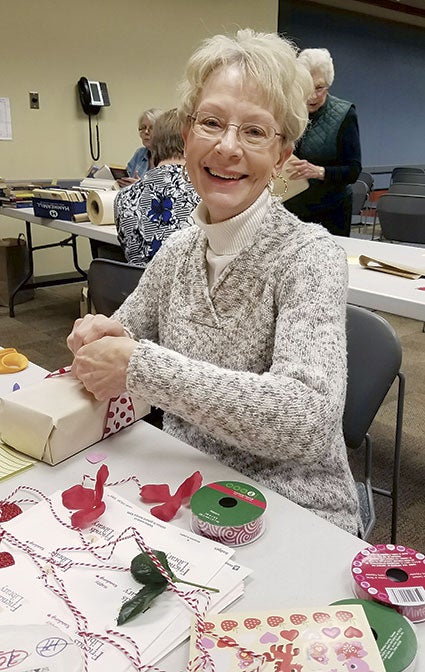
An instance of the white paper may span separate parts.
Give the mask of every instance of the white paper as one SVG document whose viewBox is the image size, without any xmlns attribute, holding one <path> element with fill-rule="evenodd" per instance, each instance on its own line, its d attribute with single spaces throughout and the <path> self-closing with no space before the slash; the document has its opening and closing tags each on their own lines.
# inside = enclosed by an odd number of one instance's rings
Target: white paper
<svg viewBox="0 0 425 672">
<path fill-rule="evenodd" d="M 11 119 L 10 102 L 9 98 L 4 97 L 0 97 L 0 140 L 12 140 L 12 130 Z"/>
<path fill-rule="evenodd" d="M 240 567 L 237 571 L 226 565 L 234 550 L 154 518 L 142 508 L 133 505 L 110 489 L 105 492 L 106 511 L 92 527 L 80 533 L 63 525 L 58 519 L 69 524 L 70 512 L 63 507 L 59 492 L 3 525 L 4 529 L 34 552 L 38 559 L 36 563 L 4 536 L 2 546 L 12 552 L 16 565 L 0 570 L 0 624 L 47 623 L 55 625 L 78 643 L 83 641 L 76 635 L 78 627 L 101 636 L 106 635 L 118 643 L 122 634 L 134 641 L 134 646 L 121 638 L 121 645 L 145 663 L 145 658 L 157 660 L 187 637 L 193 613 L 183 601 L 171 591 L 164 592 L 151 608 L 123 626 L 115 625 L 120 606 L 140 589 L 128 570 L 131 559 L 140 552 L 131 531 L 136 529 L 150 548 L 162 550 L 166 553 L 170 566 L 177 576 L 193 582 L 220 588 L 217 600 L 221 609 L 243 592 L 243 580 L 250 571 Z M 130 670 L 129 659 L 115 648 L 98 637 L 89 639 L 89 672 L 103 672 L 107 668 L 119 672 Z M 62 560 L 63 568 L 59 569 L 48 561 L 53 556 Z M 63 593 L 65 587 L 68 603 L 53 593 L 53 589 Z M 206 603 L 205 593 L 198 593 L 201 607 Z M 189 586 L 177 584 L 185 593 L 193 589 Z M 113 550 L 110 542 L 123 536 Z M 84 544 L 90 544 L 90 551 L 84 548 Z M 70 605 L 78 610 L 73 615 Z M 77 615 L 83 614 L 86 622 Z"/>
</svg>

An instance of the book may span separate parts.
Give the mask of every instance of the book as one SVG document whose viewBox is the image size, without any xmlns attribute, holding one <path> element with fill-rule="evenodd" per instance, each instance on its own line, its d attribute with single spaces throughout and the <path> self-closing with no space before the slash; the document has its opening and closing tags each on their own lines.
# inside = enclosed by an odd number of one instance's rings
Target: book
<svg viewBox="0 0 425 672">
<path fill-rule="evenodd" d="M 422 268 L 413 265 L 400 263 L 398 262 L 373 258 L 363 255 L 359 255 L 359 264 L 363 267 L 369 269 L 411 279 L 418 279 L 422 276 L 425 276 L 425 260 Z"/>
<path fill-rule="evenodd" d="M 209 661 L 211 669 L 229 672 L 314 672 L 320 669 L 335 672 L 345 672 L 352 669 L 364 672 L 386 672 L 374 636 L 362 606 L 352 604 L 348 606 L 320 606 L 316 608 L 272 609 L 267 611 L 229 612 L 218 615 L 207 614 L 203 632 L 197 635 L 194 623 L 192 627 L 190 643 L 190 661 L 188 669 L 194 672 L 201 663 L 200 656 Z"/>
</svg>

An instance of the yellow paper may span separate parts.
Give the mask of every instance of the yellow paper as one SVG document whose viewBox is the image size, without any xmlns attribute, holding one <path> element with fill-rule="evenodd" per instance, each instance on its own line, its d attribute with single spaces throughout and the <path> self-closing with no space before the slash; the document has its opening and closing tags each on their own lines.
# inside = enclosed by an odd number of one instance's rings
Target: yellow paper
<svg viewBox="0 0 425 672">
<path fill-rule="evenodd" d="M 24 470 L 32 466 L 34 462 L 13 450 L 0 441 L 0 480 L 3 480 Z"/>
</svg>

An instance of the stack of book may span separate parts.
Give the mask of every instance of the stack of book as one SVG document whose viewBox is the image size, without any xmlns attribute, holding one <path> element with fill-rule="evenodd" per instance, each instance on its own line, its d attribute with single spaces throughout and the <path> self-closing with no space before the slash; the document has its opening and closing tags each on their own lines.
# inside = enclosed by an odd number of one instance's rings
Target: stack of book
<svg viewBox="0 0 425 672">
<path fill-rule="evenodd" d="M 33 189 L 39 185 L 24 182 L 18 183 L 19 182 L 8 183 L 2 178 L 0 178 L 0 205 L 7 207 L 23 208 L 32 206 Z"/>
</svg>

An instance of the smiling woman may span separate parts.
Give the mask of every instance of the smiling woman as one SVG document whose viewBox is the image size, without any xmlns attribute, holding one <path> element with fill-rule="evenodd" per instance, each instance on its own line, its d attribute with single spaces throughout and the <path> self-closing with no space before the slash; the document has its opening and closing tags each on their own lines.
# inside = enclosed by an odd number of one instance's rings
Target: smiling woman
<svg viewBox="0 0 425 672">
<path fill-rule="evenodd" d="M 275 34 L 257 34 L 247 28 L 230 37 L 219 34 L 203 43 L 190 59 L 180 91 L 187 173 L 202 200 L 192 214 L 193 225 L 172 235 L 147 267 L 137 288 L 110 320 L 100 314 L 77 321 L 67 343 L 75 355 L 72 371 L 97 398 L 110 398 L 126 389 L 164 410 L 164 430 L 236 469 L 356 535 L 359 530 L 359 512 L 354 482 L 348 464 L 342 431 L 346 378 L 345 322 L 347 271 L 345 254 L 321 225 L 305 226 L 272 195 L 270 186 L 304 130 L 308 119 L 307 100 L 312 92 L 312 81 L 291 43 Z"/>
</svg>

